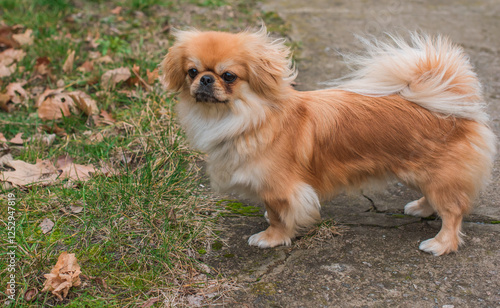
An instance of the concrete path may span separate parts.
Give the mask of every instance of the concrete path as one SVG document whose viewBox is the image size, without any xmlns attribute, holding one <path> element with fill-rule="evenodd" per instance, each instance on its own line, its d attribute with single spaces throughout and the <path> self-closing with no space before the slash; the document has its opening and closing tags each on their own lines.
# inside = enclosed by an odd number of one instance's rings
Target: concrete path
<svg viewBox="0 0 500 308">
<path fill-rule="evenodd" d="M 434 236 L 440 228 L 440 220 L 425 220 L 402 215 L 404 204 L 421 196 L 399 184 L 391 185 L 386 192 L 352 197 L 340 196 L 322 208 L 323 219 L 334 219 L 343 231 L 341 236 L 329 238 L 324 234 L 295 241 L 293 246 L 262 250 L 246 246 L 247 237 L 264 229 L 268 226 L 263 217 L 237 217 L 224 219 L 225 231 L 221 234 L 228 244 L 221 250 L 209 252 L 206 261 L 225 274 L 237 277 L 243 288 L 233 294 L 234 303 L 251 307 L 484 307 L 500 307 L 500 224 L 494 224 L 500 220 L 500 161 L 496 161 L 492 183 L 477 202 L 475 211 L 464 222 L 465 244 L 458 253 L 435 258 L 418 250 L 418 243 Z M 403 33 L 407 30 L 423 30 L 433 34 L 442 33 L 464 47 L 482 80 L 494 131 L 500 136 L 500 4 L 498 0 L 444 1 L 423 0 L 418 1 L 385 0 L 380 1 L 268 0 L 263 9 L 275 11 L 292 27 L 291 39 L 302 43 L 301 59 L 299 63 L 298 89 L 311 90 L 321 88 L 318 83 L 342 76 L 347 70 L 337 52 L 357 53 L 362 49 L 353 34 L 371 34 L 382 38 L 383 32 Z"/>
</svg>

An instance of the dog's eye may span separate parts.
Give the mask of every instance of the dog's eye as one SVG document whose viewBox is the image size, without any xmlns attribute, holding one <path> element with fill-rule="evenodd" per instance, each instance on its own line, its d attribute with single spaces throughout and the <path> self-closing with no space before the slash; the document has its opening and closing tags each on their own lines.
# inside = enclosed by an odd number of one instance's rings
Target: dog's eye
<svg viewBox="0 0 500 308">
<path fill-rule="evenodd" d="M 192 78 L 196 77 L 198 73 L 198 70 L 194 68 L 192 68 L 188 70 L 188 75 Z"/>
<path fill-rule="evenodd" d="M 221 75 L 224 81 L 228 83 L 234 82 L 236 80 L 237 76 L 234 74 L 227 72 L 226 72 Z"/>
</svg>

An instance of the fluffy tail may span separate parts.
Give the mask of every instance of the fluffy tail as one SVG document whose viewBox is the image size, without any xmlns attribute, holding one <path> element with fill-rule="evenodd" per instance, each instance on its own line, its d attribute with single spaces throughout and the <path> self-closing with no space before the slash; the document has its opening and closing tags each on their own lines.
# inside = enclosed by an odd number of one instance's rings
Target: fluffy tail
<svg viewBox="0 0 500 308">
<path fill-rule="evenodd" d="M 461 117 L 484 123 L 488 121 L 488 117 L 484 110 L 485 106 L 481 93 L 481 86 L 476 75 L 473 71 L 468 57 L 460 47 L 451 43 L 447 38 L 439 36 L 434 38 L 427 35 L 412 33 L 410 43 L 401 38 L 390 36 L 390 42 L 380 42 L 376 40 L 361 39 L 367 49 L 367 56 L 346 56 L 347 64 L 357 68 L 348 77 L 332 83 L 341 89 L 369 96 L 384 96 L 396 94 L 429 110 L 449 116 Z"/>
</svg>

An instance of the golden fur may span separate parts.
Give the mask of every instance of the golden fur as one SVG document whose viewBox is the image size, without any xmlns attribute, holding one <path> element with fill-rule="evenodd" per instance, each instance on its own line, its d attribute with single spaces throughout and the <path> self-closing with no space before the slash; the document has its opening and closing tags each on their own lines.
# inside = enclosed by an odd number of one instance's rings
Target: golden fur
<svg viewBox="0 0 500 308">
<path fill-rule="evenodd" d="M 257 32 L 243 32 L 236 34 L 217 32 L 177 31 L 177 42 L 169 51 L 161 65 L 163 81 L 169 91 L 179 92 L 178 116 L 192 145 L 208 154 L 208 170 L 214 188 L 221 191 L 235 191 L 264 202 L 270 224 L 268 229 L 249 238 L 249 244 L 261 247 L 272 247 L 283 244 L 288 245 L 301 227 L 305 229 L 320 218 L 320 200 L 331 198 L 339 192 L 360 189 L 372 182 L 394 178 L 421 192 L 424 197 L 407 205 L 404 212 L 418 216 L 428 216 L 436 212 L 443 220 L 442 229 L 435 238 L 422 242 L 420 248 L 435 255 L 456 251 L 460 242 L 460 228 L 463 215 L 469 211 L 473 200 L 487 182 L 495 153 L 495 137 L 488 127 L 478 81 L 461 49 L 444 39 L 413 35 L 413 47 L 398 38 L 393 45 L 376 43 L 369 46 L 370 55 L 356 62 L 362 66 L 349 80 L 332 89 L 304 92 L 295 91 L 290 85 L 296 74 L 283 41 L 270 39 L 264 28 Z M 201 100 L 196 94 L 201 91 L 210 92 L 210 102 Z M 228 82 L 222 77 L 225 71 L 237 76 L 236 80 Z M 200 80 L 203 76 L 214 81 L 204 89 Z M 192 78 L 187 72 L 194 68 L 198 74 Z"/>
</svg>

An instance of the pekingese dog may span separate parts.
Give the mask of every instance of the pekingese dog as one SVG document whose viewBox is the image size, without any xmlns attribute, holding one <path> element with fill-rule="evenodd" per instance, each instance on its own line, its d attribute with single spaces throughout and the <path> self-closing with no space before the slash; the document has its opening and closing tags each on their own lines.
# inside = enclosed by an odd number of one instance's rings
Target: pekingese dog
<svg viewBox="0 0 500 308">
<path fill-rule="evenodd" d="M 334 88 L 312 91 L 297 91 L 290 85 L 297 74 L 283 40 L 270 38 L 264 26 L 259 32 L 246 31 L 235 34 L 220 32 L 176 31 L 176 42 L 169 50 L 161 65 L 163 83 L 169 91 L 178 92 L 177 115 L 192 146 L 208 154 L 208 169 L 213 189 L 237 192 L 263 201 L 270 226 L 265 230 L 250 237 L 248 243 L 262 248 L 290 244 L 300 228 L 306 228 L 320 219 L 320 201 L 331 198 L 339 192 L 363 189 L 377 181 L 395 179 L 421 192 L 423 197 L 404 206 L 406 214 L 423 217 L 436 213 L 442 218 L 442 228 L 435 237 L 421 242 L 420 249 L 438 256 L 456 251 L 460 243 L 462 217 L 470 210 L 473 200 L 488 182 L 496 149 L 496 138 L 489 126 L 479 81 L 462 49 L 445 38 L 413 33 L 409 42 L 393 36 L 389 42 L 368 41 L 366 56 L 350 58 L 351 64 L 358 68 Z"/>
</svg>

